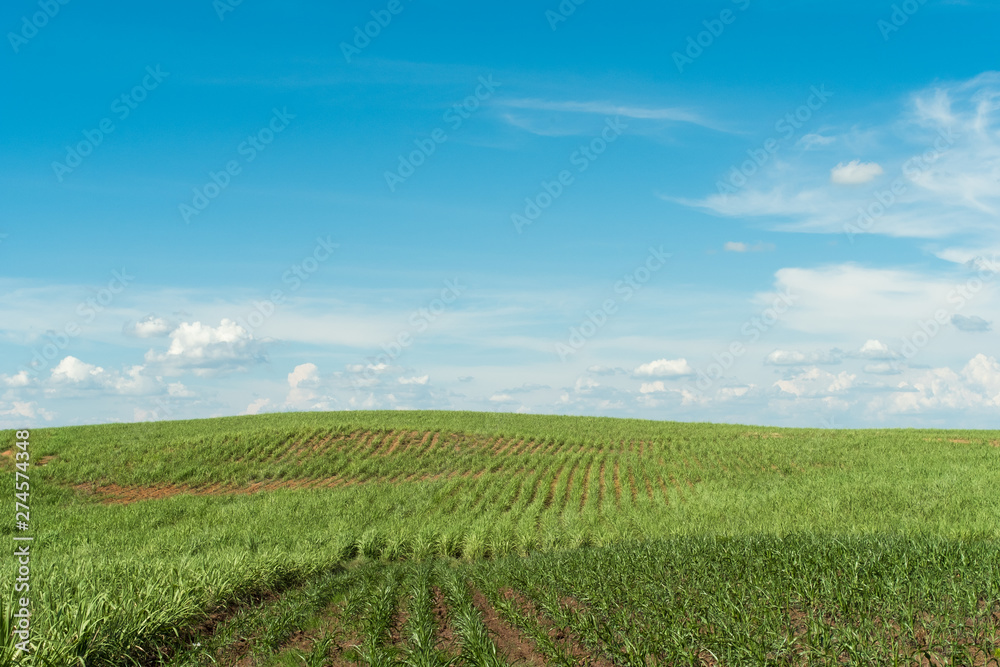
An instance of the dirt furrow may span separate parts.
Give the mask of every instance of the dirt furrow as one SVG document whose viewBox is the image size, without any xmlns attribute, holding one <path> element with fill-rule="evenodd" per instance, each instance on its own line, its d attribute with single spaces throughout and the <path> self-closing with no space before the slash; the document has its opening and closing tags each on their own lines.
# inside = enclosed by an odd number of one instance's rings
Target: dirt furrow
<svg viewBox="0 0 1000 667">
<path fill-rule="evenodd" d="M 500 618 L 481 591 L 477 589 L 473 591 L 473 604 L 481 613 L 485 625 L 498 650 L 510 663 L 520 665 L 547 665 L 544 655 L 539 652 L 533 641 L 519 630 Z"/>
</svg>

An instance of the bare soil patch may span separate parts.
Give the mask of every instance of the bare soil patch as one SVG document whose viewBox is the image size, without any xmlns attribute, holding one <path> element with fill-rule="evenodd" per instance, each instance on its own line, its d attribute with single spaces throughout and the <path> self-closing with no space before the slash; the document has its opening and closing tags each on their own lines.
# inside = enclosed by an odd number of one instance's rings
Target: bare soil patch
<svg viewBox="0 0 1000 667">
<path fill-rule="evenodd" d="M 443 593 L 440 588 L 435 586 L 432 590 L 434 601 L 433 612 L 437 625 L 437 634 L 440 648 L 450 657 L 457 657 L 460 653 L 460 647 L 457 635 L 449 620 L 447 604 Z"/>
<path fill-rule="evenodd" d="M 603 503 L 605 495 L 605 463 L 602 459 L 599 471 L 599 496 L 598 500 L 599 506 Z"/>
<path fill-rule="evenodd" d="M 522 613 L 537 621 L 549 637 L 568 655 L 572 658 L 575 664 L 596 667 L 611 667 L 613 663 L 589 650 L 568 628 L 558 626 L 540 611 L 533 601 L 521 593 L 510 588 L 500 590 L 501 595 L 507 599 L 512 600 Z"/>
<path fill-rule="evenodd" d="M 482 615 L 484 624 L 497 645 L 498 650 L 511 662 L 516 664 L 545 665 L 546 661 L 544 655 L 539 652 L 533 641 L 520 631 L 502 620 L 486 599 L 482 592 L 477 589 L 473 591 L 473 603 Z"/>
<path fill-rule="evenodd" d="M 614 465 L 613 476 L 613 481 L 615 493 L 615 498 L 616 504 L 620 503 L 621 495 L 622 490 L 621 485 L 620 473 L 618 460 L 616 460 Z"/>
<path fill-rule="evenodd" d="M 581 513 L 584 509 L 588 500 L 590 472 L 593 464 L 592 460 L 587 463 L 582 482 L 582 492 L 579 506 L 579 510 Z"/>
</svg>

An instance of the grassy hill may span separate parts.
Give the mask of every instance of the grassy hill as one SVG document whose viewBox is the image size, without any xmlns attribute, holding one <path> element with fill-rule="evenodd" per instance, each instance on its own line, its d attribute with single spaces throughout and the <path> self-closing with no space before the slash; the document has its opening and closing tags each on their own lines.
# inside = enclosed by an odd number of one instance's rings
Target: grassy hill
<svg viewBox="0 0 1000 667">
<path fill-rule="evenodd" d="M 1000 566 L 1000 431 L 785 429 L 613 419 L 454 412 L 342 412 L 282 414 L 186 421 L 39 429 L 30 434 L 35 664 L 125 664 L 211 664 L 209 660 L 294 661 L 294 637 L 306 638 L 318 665 L 353 657 L 369 664 L 443 664 L 454 657 L 468 664 L 506 664 L 516 659 L 557 664 L 789 664 L 911 656 L 924 650 L 984 663 L 998 645 Z M 4 475 L 13 478 L 13 457 L 0 455 Z M 4 580 L 13 579 L 14 561 L 0 561 Z"/>
</svg>

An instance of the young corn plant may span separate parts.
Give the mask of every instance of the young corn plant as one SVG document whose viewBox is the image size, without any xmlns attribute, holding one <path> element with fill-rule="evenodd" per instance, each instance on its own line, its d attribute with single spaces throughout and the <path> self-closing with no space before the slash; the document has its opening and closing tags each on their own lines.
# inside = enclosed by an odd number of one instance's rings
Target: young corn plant
<svg viewBox="0 0 1000 667">
<path fill-rule="evenodd" d="M 358 649 L 358 653 L 362 660 L 372 667 L 393 667 L 397 665 L 396 651 L 385 645 L 393 623 L 399 598 L 399 583 L 395 572 L 388 572 L 386 578 L 366 591 L 365 614 L 362 623 L 364 641 Z"/>
<path fill-rule="evenodd" d="M 444 592 L 451 608 L 451 619 L 460 637 L 461 645 L 461 662 L 479 667 L 505 667 L 506 663 L 498 653 L 496 645 L 491 638 L 479 612 L 474 606 L 467 582 L 454 571 L 445 570 L 441 576 Z"/>
<path fill-rule="evenodd" d="M 450 658 L 438 648 L 437 623 L 433 610 L 433 601 L 431 591 L 433 566 L 428 563 L 421 566 L 409 586 L 409 603 L 408 612 L 409 616 L 405 630 L 407 637 L 406 655 L 401 662 L 408 667 L 432 667 L 449 666 L 457 662 L 458 656 Z"/>
</svg>

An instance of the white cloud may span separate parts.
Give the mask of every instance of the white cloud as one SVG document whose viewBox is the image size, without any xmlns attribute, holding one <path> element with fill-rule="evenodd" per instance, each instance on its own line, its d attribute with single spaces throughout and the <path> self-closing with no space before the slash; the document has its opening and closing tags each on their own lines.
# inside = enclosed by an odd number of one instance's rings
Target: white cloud
<svg viewBox="0 0 1000 667">
<path fill-rule="evenodd" d="M 21 387 L 28 386 L 31 382 L 31 378 L 26 370 L 22 370 L 12 376 L 4 375 L 0 375 L 0 379 L 7 387 Z"/>
<path fill-rule="evenodd" d="M 260 398 L 251 402 L 241 414 L 246 415 L 255 415 L 260 413 L 263 408 L 270 404 L 270 399 L 266 398 Z"/>
<path fill-rule="evenodd" d="M 692 112 L 676 108 L 664 108 L 632 107 L 603 102 L 550 101 L 535 99 L 510 99 L 504 101 L 503 105 L 507 107 L 548 111 L 561 111 L 577 113 L 595 114 L 603 116 L 623 116 L 639 119 L 672 120 L 701 123 L 700 117 Z"/>
<path fill-rule="evenodd" d="M 0 416 L 8 416 L 29 419 L 35 419 L 39 417 L 47 421 L 51 421 L 55 415 L 51 412 L 38 406 L 36 402 L 13 401 L 7 409 L 0 409 Z M 17 424 L 17 426 L 23 426 L 23 424 Z"/>
<path fill-rule="evenodd" d="M 725 401 L 740 398 L 746 395 L 753 387 L 751 386 L 733 386 L 729 387 L 722 387 L 717 390 L 716 397 L 718 400 Z"/>
<path fill-rule="evenodd" d="M 54 382 L 81 385 L 98 385 L 103 383 L 109 378 L 103 368 L 84 362 L 74 356 L 67 356 L 58 363 L 51 371 L 51 378 Z"/>
<path fill-rule="evenodd" d="M 841 363 L 841 353 L 839 350 L 821 351 L 817 351 L 806 353 L 798 351 L 778 350 L 774 350 L 766 356 L 764 364 L 768 365 L 785 366 L 795 366 L 819 364 L 837 364 Z"/>
<path fill-rule="evenodd" d="M 898 358 L 898 354 L 891 349 L 888 345 L 876 339 L 868 339 L 854 355 L 862 359 L 879 360 L 890 360 Z"/>
<path fill-rule="evenodd" d="M 182 398 L 193 397 L 196 395 L 181 382 L 168 383 L 168 395 L 175 398 Z"/>
<path fill-rule="evenodd" d="M 808 151 L 771 164 L 755 177 L 755 182 L 729 194 L 717 193 L 698 199 L 671 197 L 667 199 L 725 216 L 768 218 L 769 229 L 780 231 L 862 234 L 873 233 L 896 237 L 936 239 L 959 235 L 975 237 L 984 242 L 995 243 L 996 219 L 1000 206 L 1000 72 L 986 72 L 970 80 L 941 84 L 915 92 L 897 117 L 872 128 L 854 130 L 844 138 L 852 143 L 862 134 L 865 146 L 880 146 L 877 162 L 840 164 L 831 171 L 822 154 Z M 847 190 L 839 185 L 869 182 L 881 168 L 888 180 L 877 188 L 858 187 Z"/>
<path fill-rule="evenodd" d="M 823 146 L 831 144 L 836 141 L 836 137 L 823 135 L 815 133 L 810 133 L 801 137 L 796 143 L 805 150 L 809 150 L 817 146 Z"/>
<path fill-rule="evenodd" d="M 740 253 L 751 252 L 761 252 L 772 251 L 776 248 L 773 244 L 760 242 L 749 244 L 742 242 L 726 242 L 723 247 L 723 251 Z"/>
<path fill-rule="evenodd" d="M 633 373 L 637 376 L 668 377 L 680 377 L 694 374 L 694 371 L 685 358 L 669 360 L 664 358 L 641 365 L 634 369 Z"/>
<path fill-rule="evenodd" d="M 936 368 L 925 371 L 909 382 L 900 382 L 896 391 L 884 399 L 875 401 L 875 407 L 888 414 L 930 414 L 943 411 L 951 413 L 994 408 L 999 404 L 1000 396 L 989 397 L 967 384 L 959 374 L 948 368 Z"/>
<path fill-rule="evenodd" d="M 489 401 L 493 402 L 502 403 L 510 403 L 518 401 L 508 394 L 497 393 L 490 396 Z"/>
<path fill-rule="evenodd" d="M 853 387 L 857 376 L 843 371 L 835 375 L 821 369 L 814 367 L 803 371 L 787 379 L 777 381 L 773 384 L 782 392 L 799 397 L 821 397 L 845 392 Z"/>
<path fill-rule="evenodd" d="M 830 178 L 831 182 L 836 184 L 855 185 L 867 183 L 873 180 L 884 173 L 883 168 L 878 164 L 874 162 L 863 163 L 856 159 L 848 163 L 840 163 L 830 171 Z"/>
<path fill-rule="evenodd" d="M 139 338 L 148 338 L 165 336 L 169 334 L 172 329 L 172 325 L 166 319 L 157 317 L 153 314 L 148 316 L 136 322 L 128 322 L 123 326 L 123 331 L 126 335 Z"/>
<path fill-rule="evenodd" d="M 670 391 L 665 385 L 663 381 L 655 381 L 648 383 L 641 383 L 639 391 L 644 394 Z"/>
<path fill-rule="evenodd" d="M 981 353 L 970 360 L 961 372 L 962 377 L 970 384 L 981 388 L 986 391 L 993 403 L 1000 405 L 1000 366 L 995 357 L 988 357 Z"/>
<path fill-rule="evenodd" d="M 162 383 L 161 378 L 152 376 L 145 365 L 135 365 L 128 367 L 123 371 L 108 371 L 103 368 L 83 361 L 73 356 L 66 356 L 51 371 L 50 380 L 46 390 L 48 396 L 57 396 L 66 389 L 100 391 L 115 395 L 147 395 L 167 393 L 176 397 L 185 395 L 186 389 L 179 394 L 177 388 L 172 389 Z M 183 384 L 176 384 L 183 389 Z"/>
<path fill-rule="evenodd" d="M 968 279 L 968 275 L 952 276 L 927 276 L 913 271 L 890 268 L 868 268 L 849 263 L 815 268 L 783 268 L 775 273 L 775 292 L 761 297 L 772 298 L 778 294 L 787 293 L 794 297 L 794 304 L 781 317 L 780 326 L 787 329 L 830 337 L 855 338 L 859 332 L 872 332 L 887 339 L 912 334 L 919 322 L 933 317 L 936 310 L 955 310 L 956 297 Z M 974 297 L 978 308 L 997 303 L 997 284 L 985 281 Z"/>
<path fill-rule="evenodd" d="M 300 409 L 312 406 L 317 397 L 316 389 L 319 383 L 318 367 L 312 363 L 305 363 L 296 366 L 286 378 L 290 389 L 285 402 L 287 406 Z"/>
<path fill-rule="evenodd" d="M 312 363 L 305 363 L 296 366 L 291 373 L 288 374 L 287 381 L 291 388 L 297 388 L 301 385 L 304 386 L 314 386 L 318 379 L 318 367 Z"/>
<path fill-rule="evenodd" d="M 146 354 L 146 362 L 163 365 L 168 371 L 176 372 L 190 370 L 196 375 L 209 375 L 221 372 L 243 370 L 264 360 L 258 341 L 239 324 L 224 318 L 218 327 L 212 327 L 199 322 L 183 323 L 170 333 L 171 343 L 166 353 L 158 354 L 151 350 Z"/>
<path fill-rule="evenodd" d="M 410 385 L 426 385 L 429 379 L 429 375 L 422 375 L 424 376 L 405 378 L 401 376 L 398 380 L 399 384 Z"/>
</svg>

